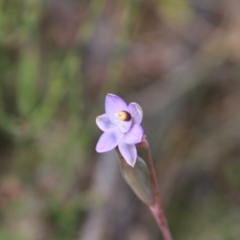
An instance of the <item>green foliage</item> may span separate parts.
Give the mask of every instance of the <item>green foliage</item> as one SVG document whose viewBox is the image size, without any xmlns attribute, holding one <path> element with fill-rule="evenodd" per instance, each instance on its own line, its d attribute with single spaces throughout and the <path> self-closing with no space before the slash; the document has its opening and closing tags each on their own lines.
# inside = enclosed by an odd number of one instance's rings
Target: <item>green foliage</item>
<svg viewBox="0 0 240 240">
<path fill-rule="evenodd" d="M 69 239 L 76 239 L 78 230 L 79 214 L 79 209 L 78 209 L 76 204 L 74 205 L 75 204 L 68 205 L 60 204 L 52 199 L 50 204 L 49 202 L 48 205 L 48 218 L 47 220 L 52 228 L 53 233 L 53 237 L 52 239 L 60 240 Z"/>
</svg>

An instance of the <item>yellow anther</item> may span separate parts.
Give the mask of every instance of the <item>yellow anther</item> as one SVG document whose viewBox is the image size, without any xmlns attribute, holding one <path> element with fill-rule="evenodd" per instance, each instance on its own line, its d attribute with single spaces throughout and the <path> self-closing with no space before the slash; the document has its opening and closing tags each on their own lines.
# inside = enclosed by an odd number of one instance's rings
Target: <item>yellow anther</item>
<svg viewBox="0 0 240 240">
<path fill-rule="evenodd" d="M 131 119 L 131 117 L 130 113 L 129 113 L 126 111 L 122 111 L 118 113 L 118 115 L 120 119 L 120 120 L 125 121 L 130 121 Z"/>
</svg>

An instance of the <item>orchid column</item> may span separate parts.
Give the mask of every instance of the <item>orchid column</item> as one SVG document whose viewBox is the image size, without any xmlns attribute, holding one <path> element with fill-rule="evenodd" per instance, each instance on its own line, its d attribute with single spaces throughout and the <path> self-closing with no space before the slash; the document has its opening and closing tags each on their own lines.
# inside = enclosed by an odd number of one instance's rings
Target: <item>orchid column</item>
<svg viewBox="0 0 240 240">
<path fill-rule="evenodd" d="M 113 94 L 107 94 L 105 101 L 105 114 L 101 115 L 96 118 L 96 122 L 99 128 L 104 132 L 101 136 L 97 144 L 96 149 L 97 152 L 104 152 L 109 151 L 115 148 L 118 154 L 121 170 L 124 178 L 136 194 L 149 208 L 156 220 L 165 240 L 172 240 L 165 216 L 160 203 L 160 199 L 155 172 L 148 143 L 144 134 L 142 126 L 140 125 L 143 117 L 143 112 L 141 107 L 136 103 L 130 103 L 128 106 L 123 99 Z M 146 154 L 146 164 L 141 158 L 137 156 L 136 144 L 143 148 Z"/>
</svg>

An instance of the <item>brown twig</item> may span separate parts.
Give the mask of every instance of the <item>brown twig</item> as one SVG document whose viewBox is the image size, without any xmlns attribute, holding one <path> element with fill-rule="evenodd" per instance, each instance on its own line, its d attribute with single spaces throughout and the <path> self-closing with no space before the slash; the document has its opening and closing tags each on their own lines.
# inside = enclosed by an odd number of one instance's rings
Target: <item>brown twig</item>
<svg viewBox="0 0 240 240">
<path fill-rule="evenodd" d="M 164 240 L 172 240 L 172 237 L 168 227 L 167 221 L 163 210 L 161 205 L 160 196 L 158 188 L 157 180 L 154 168 L 151 154 L 148 142 L 145 136 L 142 141 L 142 142 L 138 145 L 144 149 L 146 156 L 146 163 L 149 169 L 151 181 L 152 186 L 154 195 L 154 203 L 151 205 L 149 205 L 149 208 L 153 215 L 161 231 L 164 238 Z"/>
</svg>

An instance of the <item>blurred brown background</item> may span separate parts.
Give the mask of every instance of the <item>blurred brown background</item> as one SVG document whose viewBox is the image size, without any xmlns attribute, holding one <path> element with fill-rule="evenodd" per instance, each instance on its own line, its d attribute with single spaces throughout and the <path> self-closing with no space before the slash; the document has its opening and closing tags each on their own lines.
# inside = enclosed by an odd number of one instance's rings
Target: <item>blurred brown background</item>
<svg viewBox="0 0 240 240">
<path fill-rule="evenodd" d="M 143 125 L 152 149 L 163 205 L 175 240 L 240 240 L 240 6 L 239 0 L 129 0 L 123 1 L 111 0 L 51 0 L 0 0 L 0 240 L 150 240 L 161 239 L 161 235 L 153 218 L 148 210 L 132 192 L 122 178 L 114 151 L 104 154 L 97 154 L 94 147 L 101 133 L 95 124 L 95 117 L 103 113 L 105 95 L 109 92 L 117 94 L 129 101 L 138 102 L 144 109 Z"/>
</svg>

